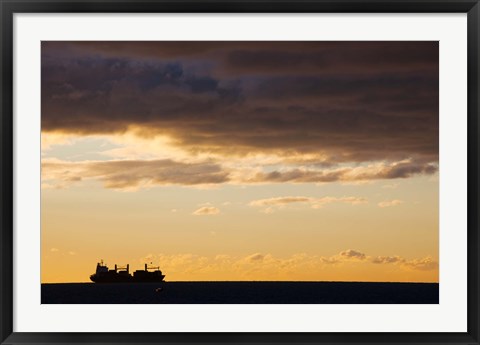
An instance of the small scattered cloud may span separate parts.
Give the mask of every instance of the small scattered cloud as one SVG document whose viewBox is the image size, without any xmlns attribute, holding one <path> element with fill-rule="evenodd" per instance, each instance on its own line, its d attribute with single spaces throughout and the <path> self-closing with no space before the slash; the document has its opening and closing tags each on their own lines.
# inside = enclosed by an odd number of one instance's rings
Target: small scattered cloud
<svg viewBox="0 0 480 345">
<path fill-rule="evenodd" d="M 327 257 L 324 256 L 320 257 L 320 261 L 324 264 L 333 265 L 341 264 L 349 262 L 367 262 L 371 258 L 364 253 L 357 250 L 347 249 L 347 250 L 339 252 L 340 253 Z"/>
<path fill-rule="evenodd" d="M 322 208 L 324 205 L 334 203 L 342 203 L 354 205 L 366 204 L 368 202 L 366 198 L 358 197 L 342 197 L 338 198 L 334 197 L 326 197 L 314 200 L 312 204 L 312 208 Z"/>
<path fill-rule="evenodd" d="M 403 262 L 405 261 L 404 259 L 398 256 L 376 256 L 378 257 L 373 257 L 371 260 L 372 263 L 377 264 L 386 264 Z"/>
<path fill-rule="evenodd" d="M 413 270 L 419 270 L 424 271 L 433 270 L 438 268 L 438 262 L 434 260 L 430 257 L 426 257 L 426 258 L 412 260 L 403 262 L 402 265 L 405 268 Z"/>
<path fill-rule="evenodd" d="M 403 203 L 403 201 L 396 199 L 394 200 L 388 200 L 380 202 L 378 204 L 379 207 L 382 208 L 397 206 Z"/>
<path fill-rule="evenodd" d="M 250 255 L 245 258 L 245 261 L 250 262 L 254 262 L 263 261 L 263 260 L 265 257 L 266 256 L 260 253 L 256 253 L 251 255 Z"/>
<path fill-rule="evenodd" d="M 399 186 L 398 185 L 397 183 L 390 183 L 392 184 L 387 184 L 382 186 L 383 189 L 395 189 Z"/>
<path fill-rule="evenodd" d="M 320 257 L 320 261 L 325 264 L 342 264 L 354 261 L 358 262 L 376 264 L 376 265 L 387 264 L 396 265 L 402 269 L 408 270 L 427 271 L 438 269 L 438 262 L 429 257 L 409 260 L 398 255 L 390 256 L 369 256 L 364 253 L 357 250 L 348 249 L 330 257 Z"/>
<path fill-rule="evenodd" d="M 72 256 L 76 255 L 76 252 L 72 251 L 69 251 L 68 254 Z"/>
<path fill-rule="evenodd" d="M 379 256 L 371 258 L 370 262 L 374 264 L 392 264 L 399 265 L 403 269 L 409 270 L 413 270 L 428 271 L 438 269 L 438 262 L 434 260 L 430 257 L 428 257 L 417 259 L 408 260 L 402 257 L 398 256 Z"/>
<path fill-rule="evenodd" d="M 271 214 L 275 212 L 275 209 L 272 207 L 268 207 L 263 209 L 259 212 L 261 212 L 265 214 Z"/>
<path fill-rule="evenodd" d="M 220 211 L 218 208 L 211 206 L 205 206 L 198 209 L 191 214 L 198 216 L 212 215 L 216 215 L 220 213 Z"/>
<path fill-rule="evenodd" d="M 290 280 L 301 277 L 314 280 L 326 279 L 328 272 L 336 272 L 336 274 L 344 269 L 349 273 L 349 265 L 365 266 L 370 265 L 387 265 L 392 266 L 386 270 L 390 274 L 396 270 L 406 270 L 414 272 L 414 281 L 420 281 L 434 279 L 438 271 L 438 262 L 429 257 L 409 259 L 398 256 L 370 256 L 358 250 L 349 249 L 330 256 L 322 256 L 314 254 L 296 253 L 286 257 L 276 256 L 270 253 L 257 252 L 246 255 L 236 255 L 219 254 L 211 256 L 204 256 L 191 253 L 165 254 L 149 254 L 140 260 L 143 264 L 153 262 L 161 266 L 162 271 L 171 272 L 170 276 L 176 275 L 175 279 L 184 280 L 207 280 L 219 275 L 228 280 L 261 280 L 267 277 L 282 280 Z"/>
<path fill-rule="evenodd" d="M 57 248 L 52 248 L 51 247 L 50 252 L 59 252 L 59 249 Z"/>
<path fill-rule="evenodd" d="M 288 196 L 286 197 L 278 197 L 265 199 L 255 200 L 251 202 L 250 203 L 251 206 L 276 206 L 288 204 L 293 203 L 299 203 L 310 202 L 314 200 L 313 198 L 300 196 Z"/>
<path fill-rule="evenodd" d="M 348 250 L 340 252 L 340 254 L 339 254 L 342 258 L 358 260 L 364 260 L 366 259 L 366 255 L 365 254 L 355 250 L 349 249 Z"/>
</svg>

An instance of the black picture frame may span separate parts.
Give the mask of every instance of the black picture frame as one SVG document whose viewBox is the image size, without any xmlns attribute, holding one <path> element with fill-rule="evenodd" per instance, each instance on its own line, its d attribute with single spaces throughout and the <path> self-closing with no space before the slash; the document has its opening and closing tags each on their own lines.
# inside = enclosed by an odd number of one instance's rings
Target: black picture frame
<svg viewBox="0 0 480 345">
<path fill-rule="evenodd" d="M 252 344 L 271 344 L 275 343 L 292 344 L 312 343 L 351 344 L 393 343 L 398 344 L 479 344 L 479 247 L 479 188 L 480 184 L 479 161 L 479 136 L 480 132 L 479 117 L 479 59 L 480 5 L 478 0 L 270 0 L 123 0 L 119 1 L 101 0 L 68 1 L 62 0 L 36 0 L 24 1 L 0 0 L 1 20 L 1 76 L 1 125 L 0 136 L 1 140 L 0 163 L 1 220 L 0 243 L 1 248 L 0 283 L 0 339 L 2 344 L 45 344 L 49 343 L 102 344 L 113 343 L 132 344 L 176 344 L 221 343 Z M 15 13 L 142 13 L 146 12 L 171 13 L 314 13 L 468 13 L 468 209 L 468 330 L 464 333 L 234 333 L 23 333 L 13 332 L 13 203 L 14 199 L 13 188 L 14 175 L 13 166 L 13 38 L 13 17 Z"/>
</svg>

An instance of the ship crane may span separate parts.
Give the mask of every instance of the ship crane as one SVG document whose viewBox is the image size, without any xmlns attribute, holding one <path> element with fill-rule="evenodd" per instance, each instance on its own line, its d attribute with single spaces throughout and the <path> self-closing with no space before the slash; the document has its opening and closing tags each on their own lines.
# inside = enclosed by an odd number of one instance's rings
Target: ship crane
<svg viewBox="0 0 480 345">
<path fill-rule="evenodd" d="M 145 264 L 145 271 L 152 270 L 157 269 L 155 270 L 160 270 L 160 267 L 159 266 L 155 267 L 148 267 L 148 264 Z"/>
<path fill-rule="evenodd" d="M 119 271 L 117 270 L 122 270 L 127 272 L 128 274 L 129 272 L 129 264 L 126 264 L 128 265 L 121 267 L 123 266 L 117 266 L 117 264 L 115 264 L 115 272 Z"/>
</svg>

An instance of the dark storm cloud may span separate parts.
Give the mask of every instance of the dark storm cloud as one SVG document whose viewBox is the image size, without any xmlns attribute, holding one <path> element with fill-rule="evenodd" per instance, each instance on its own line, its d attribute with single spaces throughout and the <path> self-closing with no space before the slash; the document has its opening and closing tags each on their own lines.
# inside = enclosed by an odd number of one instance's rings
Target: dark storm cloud
<svg viewBox="0 0 480 345">
<path fill-rule="evenodd" d="M 52 42 L 44 41 L 41 47 L 45 49 L 42 53 L 65 56 L 89 56 L 131 58 L 152 59 L 172 59 L 197 58 L 209 55 L 214 51 L 217 55 L 225 46 L 228 50 L 228 43 L 226 46 L 223 42 L 207 41 L 204 42 L 200 41 L 188 42 L 180 41 L 166 41 L 162 42 L 142 41 L 62 41 L 58 41 Z M 239 42 L 238 47 L 248 46 L 248 42 Z"/>
<path fill-rule="evenodd" d="M 75 133 L 116 133 L 134 129 L 140 135 L 166 134 L 173 138 L 175 144 L 194 152 L 213 152 L 225 155 L 261 152 L 283 155 L 292 159 L 299 155 L 322 153 L 325 163 L 358 162 L 378 160 L 396 161 L 412 158 L 414 162 L 384 172 L 383 178 L 407 177 L 419 173 L 433 173 L 437 167 L 431 163 L 438 160 L 438 42 L 77 42 L 43 42 L 42 47 L 42 130 Z M 337 179 L 327 176 L 319 179 Z"/>
<path fill-rule="evenodd" d="M 44 53 L 59 56 L 75 56 L 79 57 L 90 56 L 153 60 L 157 59 L 210 61 L 219 63 L 221 69 L 225 72 L 262 74 L 266 73 L 281 74 L 296 74 L 300 71 L 312 73 L 324 72 L 330 70 L 335 73 L 350 72 L 354 71 L 368 74 L 386 69 L 390 71 L 394 70 L 413 71 L 417 69 L 431 69 L 435 70 L 438 66 L 438 44 L 434 42 L 319 42 L 312 41 L 294 42 L 262 41 L 258 42 L 248 41 L 228 42 L 222 41 L 166 41 L 162 42 L 140 41 L 92 41 L 58 42 L 43 42 Z M 284 68 L 290 67 L 290 72 Z"/>
<path fill-rule="evenodd" d="M 284 68 L 289 65 L 293 73 L 325 74 L 363 73 L 369 74 L 381 72 L 403 71 L 412 72 L 421 69 L 433 70 L 437 68 L 438 52 L 436 44 L 421 42 L 325 42 L 319 44 L 315 42 L 282 42 L 276 43 L 271 42 L 263 47 L 252 42 L 250 46 L 241 46 L 230 51 L 227 55 L 225 66 L 226 71 L 238 73 L 251 73 L 262 74 L 266 73 L 285 74 Z"/>
</svg>

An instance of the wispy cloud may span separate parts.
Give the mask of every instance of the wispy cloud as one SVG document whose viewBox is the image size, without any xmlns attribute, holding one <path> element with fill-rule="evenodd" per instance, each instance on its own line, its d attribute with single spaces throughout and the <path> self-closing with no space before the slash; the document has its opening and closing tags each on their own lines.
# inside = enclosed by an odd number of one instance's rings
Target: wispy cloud
<svg viewBox="0 0 480 345">
<path fill-rule="evenodd" d="M 193 212 L 192 214 L 197 216 L 201 216 L 216 215 L 220 213 L 220 211 L 218 208 L 211 206 L 205 206 L 203 207 L 202 207 Z"/>
<path fill-rule="evenodd" d="M 387 162 L 381 162 L 360 167 L 329 169 L 310 169 L 300 168 L 284 171 L 260 172 L 246 181 L 253 183 L 273 183 L 278 182 L 309 183 L 344 182 L 353 182 L 368 181 L 382 179 L 387 179 L 408 178 L 418 174 L 423 174 L 430 175 L 437 172 L 438 168 L 437 163 L 416 161 L 408 159 L 403 161 L 386 163 Z"/>
<path fill-rule="evenodd" d="M 391 256 L 370 256 L 358 250 L 349 249 L 328 257 L 324 256 L 320 257 L 320 261 L 325 264 L 344 264 L 350 262 L 356 262 L 376 264 L 378 265 L 383 264 L 383 265 L 387 264 L 396 265 L 402 269 L 407 270 L 413 270 L 428 271 L 438 269 L 438 262 L 429 257 L 412 259 L 410 260 L 397 255 Z"/>
<path fill-rule="evenodd" d="M 424 271 L 433 270 L 438 268 L 438 262 L 434 260 L 430 257 L 425 257 L 427 258 L 415 259 L 411 260 L 402 262 L 402 266 L 408 269 L 416 270 L 420 270 Z"/>
<path fill-rule="evenodd" d="M 378 203 L 378 206 L 381 208 L 383 208 L 397 206 L 403 203 L 403 201 L 401 200 L 396 199 L 394 200 L 386 200 Z"/>
<path fill-rule="evenodd" d="M 302 196 L 285 196 L 283 197 L 277 197 L 262 199 L 254 200 L 249 203 L 250 206 L 259 207 L 264 207 L 260 212 L 267 213 L 273 213 L 277 209 L 282 208 L 290 204 L 308 204 L 311 208 L 318 209 L 323 207 L 326 205 L 334 203 L 342 203 L 354 205 L 364 204 L 367 203 L 367 199 L 359 197 L 326 197 L 318 198 Z"/>
<path fill-rule="evenodd" d="M 365 254 L 355 250 L 349 249 L 348 250 L 340 252 L 339 255 L 341 257 L 348 260 L 352 259 L 357 260 L 364 260 L 366 259 L 366 255 Z"/>
<path fill-rule="evenodd" d="M 256 253 L 251 255 L 250 255 L 246 257 L 245 258 L 244 260 L 248 262 L 256 262 L 263 261 L 265 257 L 266 256 L 260 253 Z"/>
<path fill-rule="evenodd" d="M 420 173 L 431 174 L 437 171 L 437 165 L 429 163 L 422 163 L 410 160 L 391 163 L 378 163 L 368 166 L 344 168 L 307 168 L 267 172 L 263 171 L 256 166 L 242 166 L 243 160 L 239 160 L 240 166 L 235 165 L 236 160 L 221 162 L 214 159 L 199 160 L 198 158 L 186 159 L 182 161 L 177 161 L 170 159 L 144 160 L 120 160 L 71 162 L 52 158 L 42 159 L 42 188 L 67 188 L 88 179 L 100 180 L 105 188 L 121 190 L 135 190 L 167 185 L 179 185 L 197 187 L 215 186 L 225 184 L 244 185 L 292 183 L 315 183 L 357 181 L 368 181 L 378 179 L 387 179 L 406 178 Z M 316 207 L 333 202 L 350 202 L 346 199 L 330 200 L 326 198 L 314 200 L 308 199 L 276 200 L 276 206 L 280 203 L 307 202 L 315 203 Z"/>
<path fill-rule="evenodd" d="M 218 165 L 210 162 L 196 163 L 189 163 L 177 162 L 169 159 L 163 160 L 137 160 L 69 162 L 51 159 L 42 161 L 42 179 L 46 184 L 56 182 L 64 188 L 86 179 L 96 179 L 102 181 L 106 188 L 125 190 L 136 190 L 140 188 L 148 188 L 153 186 L 177 184 L 190 186 L 222 183 L 228 181 L 228 174 Z"/>
<path fill-rule="evenodd" d="M 316 200 L 314 198 L 299 196 L 287 196 L 285 197 L 279 197 L 264 199 L 255 200 L 250 202 L 251 207 L 252 206 L 276 206 L 289 204 L 294 203 L 310 203 L 314 200 Z"/>
<path fill-rule="evenodd" d="M 371 258 L 371 262 L 375 264 L 387 264 L 404 262 L 405 260 L 402 258 L 398 256 L 379 256 Z"/>
</svg>

